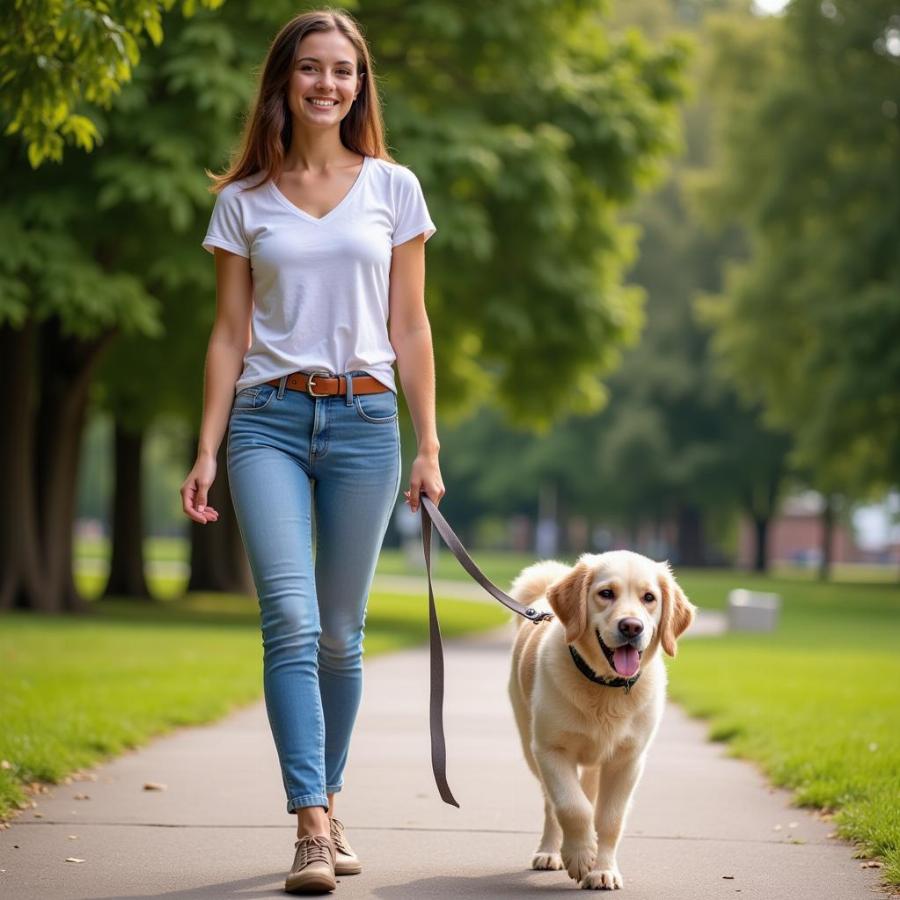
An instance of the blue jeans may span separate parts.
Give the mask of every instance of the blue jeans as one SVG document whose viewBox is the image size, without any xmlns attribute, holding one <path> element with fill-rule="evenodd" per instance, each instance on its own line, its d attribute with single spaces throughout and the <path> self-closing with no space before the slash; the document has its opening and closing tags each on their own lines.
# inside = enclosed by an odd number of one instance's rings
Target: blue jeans
<svg viewBox="0 0 900 900">
<path fill-rule="evenodd" d="M 285 389 L 286 375 L 277 387 L 265 384 L 244 388 L 235 397 L 228 427 L 227 466 L 232 501 L 257 590 L 261 616 L 264 691 L 267 713 L 280 764 L 289 814 L 299 807 L 328 806 L 327 794 L 341 790 L 350 740 L 362 693 L 362 648 L 367 599 L 381 545 L 399 489 L 400 453 L 397 400 L 395 392 L 314 398 L 303 392 Z"/>
</svg>

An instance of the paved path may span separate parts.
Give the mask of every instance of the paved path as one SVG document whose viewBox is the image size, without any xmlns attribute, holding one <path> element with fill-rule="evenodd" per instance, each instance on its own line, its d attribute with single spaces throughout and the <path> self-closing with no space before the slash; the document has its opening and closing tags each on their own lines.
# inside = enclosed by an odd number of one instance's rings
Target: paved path
<svg viewBox="0 0 900 900">
<path fill-rule="evenodd" d="M 505 690 L 510 629 L 504 628 L 473 639 L 446 642 L 448 777 L 462 809 L 442 804 L 431 779 L 427 717 L 427 648 L 367 660 L 363 706 L 354 736 L 344 790 L 335 806 L 364 865 L 362 875 L 343 877 L 334 896 L 350 898 L 484 898 L 565 896 L 578 889 L 564 872 L 534 872 L 527 867 L 540 832 L 542 810 L 539 789 L 522 758 Z M 283 878 L 293 857 L 294 817 L 288 816 L 264 708 L 261 701 L 209 726 L 181 729 L 92 771 L 97 778 L 56 787 L 0 837 L 0 897 L 20 900 L 70 898 L 258 898 L 283 896 Z M 879 873 L 861 869 L 849 846 L 826 837 L 832 827 L 788 805 L 788 794 L 768 788 L 752 766 L 725 757 L 721 747 L 705 742 L 705 728 L 670 705 L 651 755 L 621 847 L 620 864 L 626 881 L 622 900 L 703 900 L 710 898 L 785 900 L 872 900 Z M 166 783 L 166 791 L 143 791 L 147 781 Z"/>
</svg>

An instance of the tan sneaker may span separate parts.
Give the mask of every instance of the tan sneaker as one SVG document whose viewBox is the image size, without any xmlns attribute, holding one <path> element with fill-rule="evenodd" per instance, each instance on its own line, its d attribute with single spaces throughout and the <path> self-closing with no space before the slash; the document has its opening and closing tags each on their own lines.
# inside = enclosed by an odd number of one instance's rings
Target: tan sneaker
<svg viewBox="0 0 900 900">
<path fill-rule="evenodd" d="M 294 861 L 285 883 L 285 891 L 296 893 L 316 893 L 334 890 L 337 885 L 335 875 L 335 851 L 332 838 L 322 835 L 306 835 L 295 841 L 296 851 Z"/>
<path fill-rule="evenodd" d="M 335 875 L 350 875 L 360 873 L 362 868 L 360 861 L 349 844 L 344 833 L 344 824 L 333 816 L 331 820 L 330 833 L 335 849 Z"/>
</svg>

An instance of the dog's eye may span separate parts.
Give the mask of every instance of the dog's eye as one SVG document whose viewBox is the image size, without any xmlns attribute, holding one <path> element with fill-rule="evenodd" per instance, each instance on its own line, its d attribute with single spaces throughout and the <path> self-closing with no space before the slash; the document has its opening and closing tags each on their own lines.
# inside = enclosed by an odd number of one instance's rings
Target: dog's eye
<svg viewBox="0 0 900 900">
<path fill-rule="evenodd" d="M 611 589 L 602 589 L 598 592 L 600 596 L 606 599 L 614 599 L 615 595 Z"/>
<path fill-rule="evenodd" d="M 643 601 L 648 604 L 655 602 L 656 598 L 653 593 L 647 592 L 643 597 Z"/>
</svg>

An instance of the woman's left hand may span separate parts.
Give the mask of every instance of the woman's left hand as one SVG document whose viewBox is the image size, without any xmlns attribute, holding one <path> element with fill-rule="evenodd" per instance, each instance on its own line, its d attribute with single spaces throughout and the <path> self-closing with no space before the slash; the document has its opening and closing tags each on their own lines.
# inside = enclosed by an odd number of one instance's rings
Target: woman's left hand
<svg viewBox="0 0 900 900">
<path fill-rule="evenodd" d="M 426 493 L 433 503 L 437 506 L 445 493 L 445 489 L 441 476 L 437 453 L 426 453 L 420 451 L 413 462 L 410 475 L 410 489 L 403 493 L 412 512 L 417 512 L 419 507 L 419 496 L 421 492 Z"/>
</svg>

